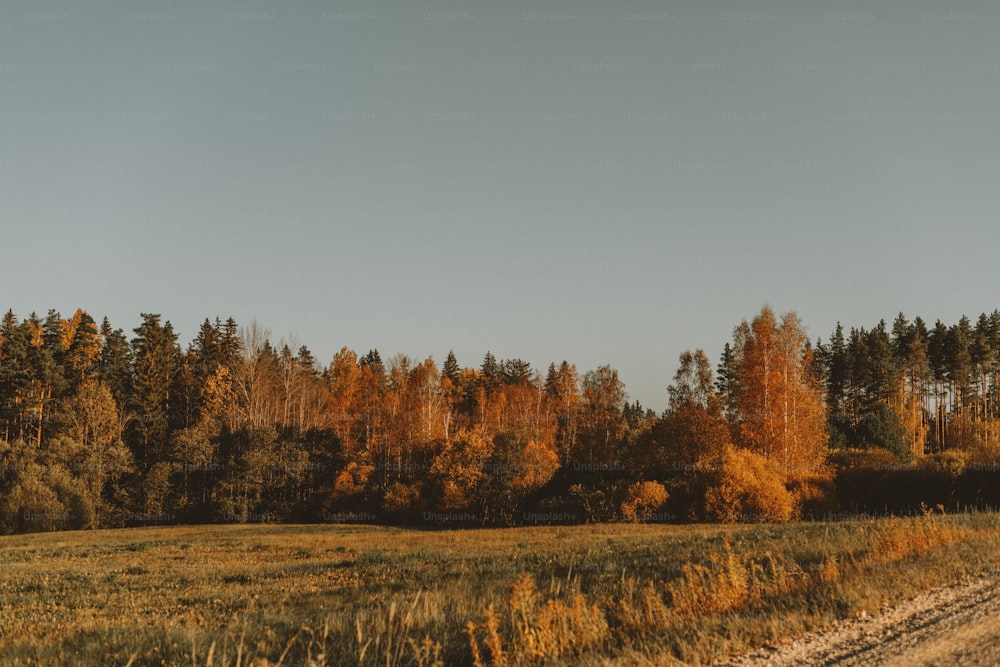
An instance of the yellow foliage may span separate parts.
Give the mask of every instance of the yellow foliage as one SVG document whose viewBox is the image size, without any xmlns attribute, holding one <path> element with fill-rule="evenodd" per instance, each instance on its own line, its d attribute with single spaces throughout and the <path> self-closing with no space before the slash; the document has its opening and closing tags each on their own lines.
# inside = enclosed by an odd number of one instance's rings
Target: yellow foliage
<svg viewBox="0 0 1000 667">
<path fill-rule="evenodd" d="M 420 493 L 418 487 L 400 482 L 393 482 L 386 491 L 383 500 L 383 506 L 385 510 L 390 513 L 404 512 L 412 510 L 418 506 L 420 502 Z"/>
<path fill-rule="evenodd" d="M 367 485 L 370 475 L 374 470 L 374 466 L 362 464 L 352 461 L 345 468 L 337 477 L 334 482 L 334 495 L 338 497 L 346 497 L 358 494 L 364 491 Z"/>
<path fill-rule="evenodd" d="M 722 522 L 786 522 L 792 517 L 795 508 L 793 498 L 782 482 L 781 476 L 774 470 L 774 466 L 761 454 L 741 448 L 728 446 L 715 465 L 706 466 L 713 471 L 705 500 L 706 517 L 710 520 Z"/>
<path fill-rule="evenodd" d="M 549 481 L 558 469 L 560 465 L 557 454 L 547 447 L 530 440 L 522 449 L 517 464 L 518 473 L 512 480 L 510 485 L 512 490 L 519 491 L 534 489 L 540 487 Z"/>
<path fill-rule="evenodd" d="M 414 632 L 420 618 L 425 616 L 428 608 L 427 597 L 423 591 L 419 591 L 409 606 L 400 607 L 395 600 L 391 602 L 386 614 L 378 613 L 369 627 L 364 626 L 359 617 L 355 621 L 355 628 L 358 664 L 383 664 L 387 667 L 395 667 L 403 665 L 414 665 L 418 667 L 444 667 L 441 657 L 442 645 L 425 635 L 420 642 L 412 638 L 411 633 Z M 314 661 L 310 659 L 308 665 L 326 665 L 325 660 Z M 372 653 L 372 661 L 365 660 Z"/>
<path fill-rule="evenodd" d="M 835 506 L 836 487 L 834 483 L 832 470 L 823 470 L 814 474 L 804 475 L 792 480 L 788 487 L 792 497 L 795 517 L 800 517 L 802 509 L 811 509 L 813 517 L 833 510 Z"/>
<path fill-rule="evenodd" d="M 952 417 L 948 425 L 948 442 L 953 449 L 947 451 L 957 451 L 964 454 L 968 463 L 987 466 L 996 465 L 1000 460 L 1000 421 L 993 420 L 989 421 L 974 420 L 970 416 L 962 414 Z"/>
<path fill-rule="evenodd" d="M 779 465 L 785 479 L 817 470 L 824 460 L 828 438 L 826 430 L 826 412 L 823 405 L 822 391 L 811 372 L 812 356 L 798 318 L 793 312 L 785 314 L 779 323 L 770 308 L 765 307 L 751 323 L 738 329 L 736 347 L 741 353 L 737 366 L 739 373 L 736 401 L 740 418 L 740 440 L 743 445 L 765 456 Z"/>
<path fill-rule="evenodd" d="M 875 562 L 891 562 L 947 544 L 970 538 L 974 531 L 968 528 L 941 521 L 936 521 L 925 513 L 925 517 L 894 520 L 879 521 L 876 525 L 871 551 L 869 559 Z"/>
<path fill-rule="evenodd" d="M 660 482 L 652 481 L 644 481 L 635 483 L 629 487 L 626 498 L 621 507 L 622 516 L 625 521 L 634 523 L 643 520 L 643 516 L 659 510 L 667 502 L 669 495 L 665 488 Z"/>
<path fill-rule="evenodd" d="M 216 370 L 206 381 L 203 391 L 204 401 L 203 414 L 206 419 L 217 418 L 226 420 L 232 428 L 234 424 L 237 402 L 231 374 L 227 366 L 219 366 Z"/>
<path fill-rule="evenodd" d="M 838 562 L 835 556 L 830 556 L 824 560 L 818 571 L 818 577 L 821 582 L 828 583 L 833 583 L 840 580 L 842 573 Z"/>
<path fill-rule="evenodd" d="M 889 406 L 897 416 L 905 434 L 906 440 L 906 447 L 912 457 L 917 458 L 924 456 L 924 445 L 929 428 L 925 420 L 922 406 L 919 398 L 901 389 L 896 396 L 889 400 Z"/>
<path fill-rule="evenodd" d="M 484 466 L 493 452 L 493 441 L 480 433 L 463 429 L 456 432 L 436 456 L 430 468 L 430 474 L 440 482 L 443 500 L 443 509 L 450 510 L 460 509 L 467 506 L 473 499 L 474 492 L 484 476 Z"/>
</svg>

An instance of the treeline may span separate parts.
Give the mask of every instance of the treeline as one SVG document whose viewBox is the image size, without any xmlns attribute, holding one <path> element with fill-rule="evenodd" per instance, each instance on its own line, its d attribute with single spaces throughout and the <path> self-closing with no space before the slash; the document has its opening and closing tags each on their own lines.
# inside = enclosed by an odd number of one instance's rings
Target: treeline
<svg viewBox="0 0 1000 667">
<path fill-rule="evenodd" d="M 911 322 L 901 313 L 889 330 L 884 320 L 870 330 L 852 328 L 846 337 L 840 324 L 827 342 L 817 344 L 816 357 L 824 378 L 830 422 L 831 448 L 885 448 L 904 460 L 929 452 L 960 451 L 988 463 L 995 458 L 998 432 L 994 423 L 1000 412 L 1000 311 L 981 315 L 974 327 L 966 316 L 950 327 L 939 321 L 929 328 L 919 316 Z"/>
<path fill-rule="evenodd" d="M 272 342 L 266 329 L 207 319 L 186 349 L 160 315 L 146 314 L 130 335 L 79 310 L 66 320 L 55 311 L 21 320 L 8 311 L 0 328 L 0 532 L 176 523 L 272 521 L 398 523 L 440 526 L 467 526 L 598 521 L 770 521 L 862 511 L 905 511 L 921 504 L 990 503 L 994 465 L 1000 315 L 929 329 L 918 319 L 844 334 L 840 326 L 828 341 L 811 345 L 794 313 L 778 317 L 766 307 L 751 321 L 739 324 L 715 372 L 702 350 L 683 354 L 662 415 L 629 400 L 616 371 L 608 365 L 582 373 L 565 360 L 540 373 L 521 359 L 498 360 L 489 352 L 476 367 L 463 367 L 450 352 L 443 363 L 343 349 L 325 366 L 304 346 Z"/>
</svg>

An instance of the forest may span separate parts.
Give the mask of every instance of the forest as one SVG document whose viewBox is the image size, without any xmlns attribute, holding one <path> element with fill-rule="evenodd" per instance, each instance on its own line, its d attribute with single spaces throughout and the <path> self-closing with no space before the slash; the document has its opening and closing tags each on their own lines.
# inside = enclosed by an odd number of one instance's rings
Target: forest
<svg viewBox="0 0 1000 667">
<path fill-rule="evenodd" d="M 444 528 L 601 522 L 763 522 L 1000 507 L 1000 311 L 948 325 L 904 317 L 866 329 L 837 327 L 825 340 L 809 341 L 796 314 L 777 315 L 768 307 L 736 326 L 716 364 L 700 349 L 681 354 L 662 415 L 630 401 L 616 370 L 608 365 L 582 372 L 566 360 L 540 371 L 521 359 L 498 359 L 488 352 L 476 366 L 462 366 L 451 352 L 442 362 L 343 349 L 324 365 L 305 346 L 273 341 L 261 325 L 206 319 L 185 350 L 171 324 L 156 314 L 144 314 L 131 335 L 78 309 L 68 320 L 54 311 L 21 319 L 8 310 L 0 326 L 0 533 L 188 523 L 361 522 Z"/>
</svg>

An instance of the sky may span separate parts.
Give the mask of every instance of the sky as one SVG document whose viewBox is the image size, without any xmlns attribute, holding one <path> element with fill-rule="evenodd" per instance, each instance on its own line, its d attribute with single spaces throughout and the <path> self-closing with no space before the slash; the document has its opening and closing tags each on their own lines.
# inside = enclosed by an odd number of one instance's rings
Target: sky
<svg viewBox="0 0 1000 667">
<path fill-rule="evenodd" d="M 349 2 L 0 0 L 0 303 L 22 317 L 53 308 L 67 316 L 79 307 L 130 332 L 151 311 L 171 321 L 186 347 L 206 316 L 260 322 L 274 339 L 306 344 L 324 364 L 342 347 L 442 361 L 451 349 L 463 366 L 478 366 L 484 354 L 525 359 L 541 370 L 566 358 L 582 372 L 607 364 L 617 369 L 632 399 L 660 412 L 681 351 L 701 347 L 715 360 L 737 324 L 765 306 L 798 313 L 812 339 L 828 337 L 836 324 L 870 327 L 901 312 L 949 323 L 1000 307 L 996 243 L 1000 192 L 1000 5 L 992 2 L 561 2 L 548 0 Z"/>
</svg>

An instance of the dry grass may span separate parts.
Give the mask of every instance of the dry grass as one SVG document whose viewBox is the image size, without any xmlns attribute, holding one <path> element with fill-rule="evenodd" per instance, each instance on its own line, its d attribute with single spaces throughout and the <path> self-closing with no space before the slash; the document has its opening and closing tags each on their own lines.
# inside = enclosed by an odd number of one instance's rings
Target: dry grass
<svg viewBox="0 0 1000 667">
<path fill-rule="evenodd" d="M 492 608 L 487 610 L 479 627 L 471 621 L 466 626 L 470 641 L 470 649 L 474 664 L 479 667 L 489 664 L 498 667 L 526 664 L 579 655 L 605 643 L 609 638 L 608 623 L 599 605 L 592 603 L 576 588 L 560 597 L 559 586 L 553 581 L 551 596 L 543 603 L 533 575 L 524 574 L 513 584 L 509 601 L 512 631 L 510 643 L 505 641 L 500 631 L 500 622 Z M 479 648 L 479 630 L 483 633 L 484 651 Z M 489 652 L 489 662 L 482 660 L 485 652 Z"/>
<path fill-rule="evenodd" d="M 949 522 L 943 514 L 936 516 L 925 510 L 923 517 L 913 517 L 881 522 L 877 525 L 869 559 L 875 562 L 892 562 L 941 546 L 970 539 L 977 532 L 973 527 Z"/>
<path fill-rule="evenodd" d="M 534 578 L 524 574 L 511 586 L 507 612 L 498 613 L 491 605 L 479 624 L 467 623 L 471 654 L 474 665 L 546 664 L 554 660 L 583 656 L 593 647 L 616 648 L 621 655 L 628 645 L 609 641 L 610 637 L 626 638 L 628 643 L 641 646 L 651 645 L 675 658 L 700 662 L 720 655 L 723 643 L 704 651 L 692 649 L 684 639 L 692 632 L 706 632 L 715 627 L 725 627 L 727 633 L 738 633 L 753 624 L 740 623 L 749 618 L 761 618 L 781 607 L 794 621 L 789 627 L 800 627 L 807 614 L 832 595 L 841 598 L 826 611 L 841 614 L 852 593 L 871 593 L 868 578 L 891 565 L 905 572 L 901 561 L 925 556 L 947 545 L 976 543 L 985 540 L 998 541 L 1000 528 L 995 517 L 976 526 L 958 522 L 952 518 L 926 515 L 922 517 L 861 522 L 857 527 L 869 535 L 861 550 L 828 554 L 819 562 L 804 569 L 797 560 L 765 551 L 761 556 L 734 551 L 728 535 L 722 537 L 721 549 L 710 551 L 701 562 L 684 562 L 676 579 L 660 584 L 622 575 L 613 593 L 592 601 L 575 586 L 560 600 L 557 586 L 543 605 Z M 725 648 L 745 648 L 756 643 L 751 635 L 745 644 L 731 644 Z M 652 660 L 657 656 L 646 650 L 644 658 Z M 504 626 L 502 620 L 509 615 L 513 620 Z"/>
<path fill-rule="evenodd" d="M 335 526 L 218 526 L 38 534 L 0 538 L 0 665 L 102 664 L 231 665 L 306 665 L 597 664 L 612 657 L 636 664 L 654 664 L 666 658 L 696 663 L 824 625 L 974 571 L 1000 565 L 1000 522 L 994 513 L 857 521 L 757 526 L 685 526 L 617 525 L 466 531 L 408 531 L 390 528 Z"/>
<path fill-rule="evenodd" d="M 696 617 L 733 611 L 744 607 L 749 599 L 751 582 L 749 575 L 750 571 L 746 558 L 733 552 L 727 539 L 724 551 L 710 554 L 708 566 L 688 562 L 683 565 L 680 579 L 669 586 L 673 614 L 680 616 Z"/>
</svg>

